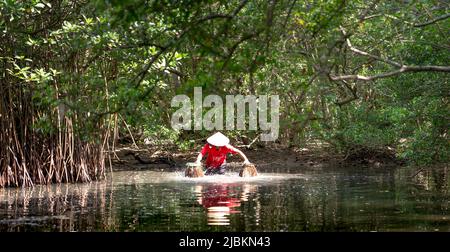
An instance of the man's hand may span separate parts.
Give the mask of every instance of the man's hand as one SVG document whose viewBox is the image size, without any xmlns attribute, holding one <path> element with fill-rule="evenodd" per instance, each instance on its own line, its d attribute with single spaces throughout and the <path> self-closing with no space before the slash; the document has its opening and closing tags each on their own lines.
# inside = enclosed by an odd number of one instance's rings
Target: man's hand
<svg viewBox="0 0 450 252">
<path fill-rule="evenodd" d="M 195 162 L 194 161 L 195 165 L 201 165 L 201 161 L 203 156 L 200 152 L 199 155 L 198 154 L 197 158 Z"/>
</svg>

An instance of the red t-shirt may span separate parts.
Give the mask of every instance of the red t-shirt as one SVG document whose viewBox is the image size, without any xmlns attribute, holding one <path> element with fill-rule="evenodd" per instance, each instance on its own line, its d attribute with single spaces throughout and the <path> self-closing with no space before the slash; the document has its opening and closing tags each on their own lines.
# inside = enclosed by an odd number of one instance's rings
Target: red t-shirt
<svg viewBox="0 0 450 252">
<path fill-rule="evenodd" d="M 226 156 L 228 153 L 235 154 L 236 152 L 226 146 L 219 147 L 217 151 L 216 147 L 211 145 L 207 143 L 201 150 L 201 153 L 204 157 L 207 153 L 208 155 L 206 161 L 206 167 L 212 167 L 217 168 L 221 166 L 226 160 Z"/>
</svg>

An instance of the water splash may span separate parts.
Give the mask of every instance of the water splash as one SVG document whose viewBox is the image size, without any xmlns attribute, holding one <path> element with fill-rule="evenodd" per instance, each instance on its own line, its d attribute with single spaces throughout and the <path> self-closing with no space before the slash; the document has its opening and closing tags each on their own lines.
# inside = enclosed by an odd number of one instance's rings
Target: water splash
<svg viewBox="0 0 450 252">
<path fill-rule="evenodd" d="M 114 184 L 133 184 L 152 183 L 150 184 L 159 183 L 168 183 L 172 182 L 183 183 L 211 183 L 215 184 L 242 183 L 254 182 L 255 183 L 267 183 L 291 179 L 300 179 L 309 180 L 308 176 L 300 174 L 261 173 L 257 176 L 253 177 L 240 177 L 237 172 L 228 172 L 223 175 L 214 175 L 197 178 L 184 177 L 184 171 L 169 172 L 151 171 L 135 171 L 131 172 L 127 171 L 128 172 L 114 172 Z"/>
<path fill-rule="evenodd" d="M 185 177 L 183 172 L 175 172 L 172 179 L 176 181 L 190 183 L 228 183 L 251 182 L 268 182 L 281 180 L 294 179 L 308 179 L 306 175 L 300 174 L 290 174 L 268 173 L 261 173 L 257 176 L 253 177 L 240 177 L 237 172 L 229 172 L 223 175 L 216 175 L 206 176 L 198 178 L 193 178 Z"/>
</svg>

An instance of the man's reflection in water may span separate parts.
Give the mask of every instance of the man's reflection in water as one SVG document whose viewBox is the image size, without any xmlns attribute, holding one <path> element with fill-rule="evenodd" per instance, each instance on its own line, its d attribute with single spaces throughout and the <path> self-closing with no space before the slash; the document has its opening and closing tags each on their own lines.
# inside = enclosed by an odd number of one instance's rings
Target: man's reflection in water
<svg viewBox="0 0 450 252">
<path fill-rule="evenodd" d="M 194 188 L 197 196 L 197 202 L 207 209 L 208 225 L 230 225 L 229 214 L 241 213 L 236 208 L 240 207 L 242 202 L 248 201 L 250 194 L 256 192 L 256 185 L 242 184 L 244 185 L 228 184 L 215 184 L 211 185 L 199 185 Z"/>
</svg>

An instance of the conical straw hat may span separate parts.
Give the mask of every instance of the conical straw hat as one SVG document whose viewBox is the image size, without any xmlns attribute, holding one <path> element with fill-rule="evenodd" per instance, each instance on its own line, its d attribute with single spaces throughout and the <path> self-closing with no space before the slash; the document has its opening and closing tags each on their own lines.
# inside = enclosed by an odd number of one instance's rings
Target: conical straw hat
<svg viewBox="0 0 450 252">
<path fill-rule="evenodd" d="M 216 133 L 208 138 L 207 141 L 209 144 L 220 147 L 229 144 L 229 140 L 226 136 L 219 132 Z"/>
</svg>

